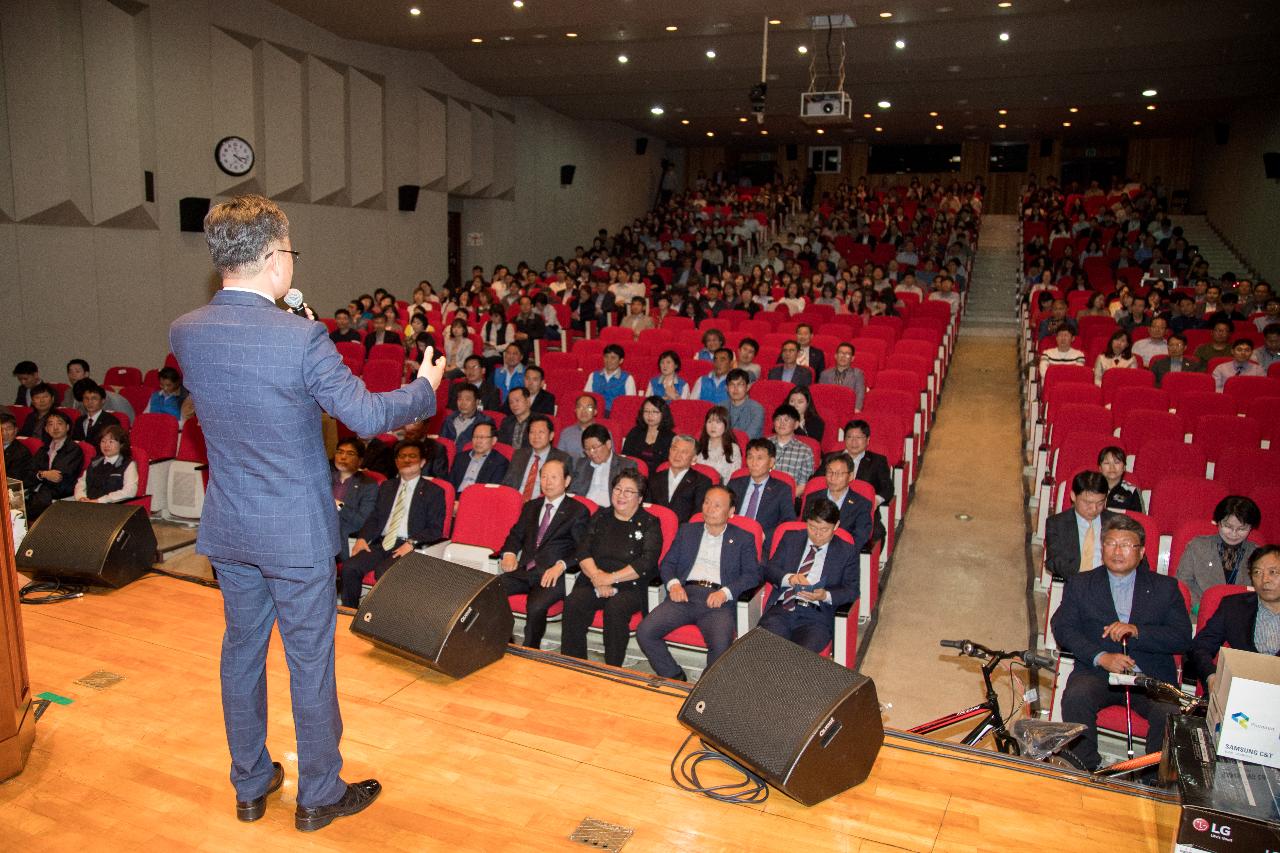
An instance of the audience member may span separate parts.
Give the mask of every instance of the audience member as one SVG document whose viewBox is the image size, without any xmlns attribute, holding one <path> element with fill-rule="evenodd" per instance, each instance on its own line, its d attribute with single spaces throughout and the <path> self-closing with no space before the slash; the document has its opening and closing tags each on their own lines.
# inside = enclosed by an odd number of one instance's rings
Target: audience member
<svg viewBox="0 0 1280 853">
<path fill-rule="evenodd" d="M 1179 331 L 1169 335 L 1167 344 L 1168 358 L 1156 358 L 1150 367 L 1154 376 L 1156 387 L 1161 387 L 1164 378 L 1167 374 L 1175 372 L 1204 372 L 1204 364 L 1186 355 L 1187 340 L 1185 335 Z"/>
<path fill-rule="evenodd" d="M 848 487 L 852 479 L 850 462 L 846 456 L 838 454 L 828 459 L 824 468 L 826 488 L 809 494 L 804 501 L 805 507 L 817 500 L 829 500 L 839 511 L 838 526 L 847 531 L 854 539 L 855 548 L 861 552 L 872 540 L 874 509 L 872 501 Z"/>
<path fill-rule="evenodd" d="M 651 396 L 645 400 L 636 416 L 635 423 L 623 440 L 622 454 L 642 461 L 648 474 L 652 475 L 660 464 L 666 461 L 674 434 L 674 421 L 669 407 L 661 397 Z"/>
<path fill-rule="evenodd" d="M 1237 376 L 1266 376 L 1266 371 L 1253 359 L 1254 349 L 1252 342 L 1244 337 L 1233 342 L 1231 350 L 1232 360 L 1218 365 L 1213 369 L 1212 374 L 1218 392 L 1222 392 L 1228 380 Z"/>
<path fill-rule="evenodd" d="M 698 378 L 695 382 L 689 394 L 689 398 L 700 400 L 716 405 L 723 405 L 729 401 L 728 378 L 732 371 L 733 355 L 731 350 L 721 346 L 714 353 L 712 359 L 712 371 Z"/>
<path fill-rule="evenodd" d="M 795 495 L 790 486 L 783 481 L 771 476 L 776 460 L 776 447 L 768 438 L 754 438 L 747 444 L 746 459 L 747 476 L 735 477 L 729 481 L 729 487 L 735 498 L 735 505 L 741 508 L 741 514 L 758 522 L 764 530 L 765 537 L 763 553 L 769 553 L 773 530 L 779 525 L 796 519 Z"/>
<path fill-rule="evenodd" d="M 503 484 L 519 490 L 526 502 L 541 496 L 540 476 L 541 468 L 551 459 L 561 460 L 567 473 L 572 474 L 573 458 L 566 452 L 550 446 L 554 435 L 554 424 L 549 416 L 538 414 L 529 419 L 524 445 L 513 454 Z"/>
<path fill-rule="evenodd" d="M 681 367 L 681 361 L 679 355 L 672 350 L 666 350 L 659 355 L 658 362 L 659 373 L 650 380 L 647 388 L 649 396 L 658 396 L 668 402 L 689 397 L 690 386 L 679 374 Z"/>
<path fill-rule="evenodd" d="M 1124 479 L 1126 473 L 1127 459 L 1125 451 L 1117 446 L 1107 446 L 1100 451 L 1097 460 L 1099 471 L 1106 479 L 1108 488 L 1105 509 L 1117 512 L 1145 512 L 1141 492 L 1138 488 Z"/>
<path fill-rule="evenodd" d="M 31 401 L 32 412 L 28 414 L 19 431 L 21 435 L 38 438 L 43 442 L 49 441 L 49 435 L 45 427 L 49 414 L 55 411 L 57 395 L 53 387 L 47 383 L 42 382 L 30 389 L 29 397 Z"/>
<path fill-rule="evenodd" d="M 19 384 L 14 404 L 22 406 L 33 406 L 31 395 L 32 389 L 43 383 L 39 374 L 39 368 L 33 361 L 25 360 L 17 363 L 12 371 Z"/>
<path fill-rule="evenodd" d="M 357 534 L 373 512 L 376 504 L 378 483 L 360 468 L 367 448 L 357 436 L 339 440 L 335 450 L 331 475 L 331 491 L 338 513 L 341 550 L 337 557 L 340 563 L 349 557 L 349 539 Z"/>
<path fill-rule="evenodd" d="M 809 368 L 812 378 L 820 376 L 826 365 L 824 352 L 812 344 L 813 331 L 812 326 L 806 323 L 800 323 L 795 328 L 796 341 L 798 348 L 796 359 L 796 363 Z"/>
<path fill-rule="evenodd" d="M 780 363 L 769 370 L 766 378 L 788 382 L 797 385 L 808 385 L 812 383 L 814 375 L 809 368 L 798 364 L 797 359 L 800 345 L 794 340 L 788 340 L 782 346 L 780 354 Z"/>
<path fill-rule="evenodd" d="M 363 579 L 371 570 L 378 579 L 397 560 L 418 547 L 428 545 L 442 538 L 446 512 L 444 491 L 422 474 L 425 462 L 422 446 L 414 440 L 406 440 L 396 444 L 395 457 L 398 475 L 385 481 L 379 488 L 375 508 L 366 521 L 341 570 L 341 604 L 347 607 L 358 607 Z"/>
<path fill-rule="evenodd" d="M 764 576 L 773 586 L 758 626 L 788 639 L 818 654 L 834 640 L 834 617 L 836 609 L 857 599 L 859 595 L 859 558 L 857 549 L 834 535 L 840 520 L 840 511 L 829 500 L 817 499 L 806 504 L 804 518 L 807 530 L 784 533 L 764 570 Z"/>
<path fill-rule="evenodd" d="M 505 456 L 494 449 L 496 439 L 493 423 L 478 423 L 473 428 L 471 439 L 471 450 L 457 453 L 449 475 L 449 480 L 458 495 L 470 486 L 478 484 L 501 484 L 507 475 L 509 462 Z"/>
<path fill-rule="evenodd" d="M 1102 548 L 1104 571 L 1089 571 L 1068 580 L 1062 603 L 1052 619 L 1052 628 L 1059 647 L 1073 655 L 1076 662 L 1062 696 L 1063 721 L 1084 724 L 1086 730 L 1070 748 L 1090 771 L 1101 763 L 1097 748 L 1096 716 L 1103 708 L 1131 701 L 1133 709 L 1148 721 L 1147 745 L 1150 750 L 1160 749 L 1168 715 L 1177 711 L 1177 706 L 1155 701 L 1142 691 L 1109 685 L 1108 674 L 1138 671 L 1164 682 L 1177 682 L 1176 656 L 1186 651 L 1191 642 L 1191 624 L 1176 580 L 1152 571 L 1137 571 L 1144 556 L 1145 532 L 1141 524 L 1126 516 L 1113 516 L 1103 525 Z"/>
<path fill-rule="evenodd" d="M 83 413 L 85 409 L 81 402 L 76 386 L 83 382 L 98 384 L 91 378 L 91 370 L 87 360 L 77 358 L 69 361 L 66 368 L 68 381 L 72 388 L 72 395 L 75 401 L 74 408 Z M 103 386 L 97 386 L 102 388 L 103 403 L 102 407 L 105 411 L 115 413 L 124 413 L 131 422 L 136 418 L 133 407 L 123 396 Z"/>
<path fill-rule="evenodd" d="M 545 388 L 545 374 L 541 367 L 533 365 L 527 365 L 524 372 L 524 386 L 529 396 L 529 410 L 535 414 L 554 415 L 556 410 L 555 396 Z M 504 405 L 503 412 L 510 415 L 510 408 Z"/>
<path fill-rule="evenodd" d="M 808 386 L 796 385 L 788 394 L 787 401 L 801 416 L 796 428 L 796 434 L 814 439 L 821 445 L 825 431 L 825 423 L 820 416 L 814 403 Z"/>
<path fill-rule="evenodd" d="M 80 446 L 69 438 L 70 426 L 69 418 L 57 409 L 48 413 L 44 423 L 46 438 L 40 451 L 34 455 L 35 482 L 27 496 L 27 514 L 29 521 L 34 521 L 55 501 L 73 496 L 76 483 L 84 464 L 84 457 Z"/>
<path fill-rule="evenodd" d="M 1248 565 L 1252 553 L 1258 546 L 1247 538 L 1261 523 L 1261 510 L 1255 502 L 1247 496 L 1231 495 L 1222 499 L 1215 507 L 1212 520 L 1218 528 L 1216 533 L 1195 537 L 1188 542 L 1176 567 L 1176 577 L 1190 589 L 1193 606 L 1197 606 L 1205 590 L 1212 586 L 1225 583 L 1232 584 L 1243 582 L 1245 573 L 1240 570 Z"/>
<path fill-rule="evenodd" d="M 1074 336 L 1070 329 L 1062 328 L 1056 334 L 1056 346 L 1040 352 L 1039 363 L 1039 375 L 1042 380 L 1050 367 L 1056 365 L 1076 365 L 1083 366 L 1085 362 L 1085 356 L 1083 352 L 1073 346 Z"/>
<path fill-rule="evenodd" d="M 588 498 L 601 508 L 610 504 L 610 490 L 613 479 L 624 470 L 634 469 L 634 464 L 631 460 L 614 454 L 611 437 L 607 429 L 601 424 L 591 424 L 582 430 L 581 439 L 582 458 L 575 463 L 570 488 L 571 493 Z"/>
<path fill-rule="evenodd" d="M 675 514 L 678 521 L 683 524 L 701 507 L 706 492 L 713 484 L 706 474 L 692 468 L 697 448 L 697 441 L 690 435 L 678 435 L 671 439 L 666 468 L 649 475 L 647 493 L 652 504 L 668 508 Z"/>
<path fill-rule="evenodd" d="M 1163 316 L 1155 316 L 1148 327 L 1148 336 L 1132 344 L 1131 354 L 1141 359 L 1143 365 L 1149 367 L 1154 359 L 1158 356 L 1168 355 L 1168 343 L 1167 339 L 1168 327 L 1168 322 Z"/>
<path fill-rule="evenodd" d="M 334 315 L 335 325 L 334 330 L 330 332 L 329 337 L 335 344 L 344 342 L 361 343 L 361 337 L 358 331 L 352 327 L 352 321 L 350 311 L 344 308 L 338 308 Z"/>
<path fill-rule="evenodd" d="M 400 335 L 393 326 L 389 328 L 385 314 L 375 314 L 370 323 L 370 328 L 365 337 L 364 342 L 367 357 L 375 345 L 384 344 L 392 344 L 403 346 L 403 341 Z"/>
<path fill-rule="evenodd" d="M 861 369 L 853 366 L 855 351 L 853 344 L 842 341 L 837 347 L 834 360 L 835 364 L 821 373 L 818 381 L 822 384 L 837 385 L 848 388 L 855 393 L 854 411 L 860 411 L 863 405 L 866 389 L 865 377 Z"/>
<path fill-rule="evenodd" d="M 887 457 L 882 454 L 869 450 L 869 440 L 871 436 L 871 424 L 864 419 L 856 418 L 846 424 L 843 431 L 844 454 L 849 460 L 853 478 L 871 485 L 880 500 L 880 507 L 886 507 L 894 500 L 895 490 L 893 476 Z M 882 509 L 873 514 L 873 526 L 872 541 L 879 542 L 886 538 L 886 529 L 880 515 L 886 511 Z"/>
<path fill-rule="evenodd" d="M 1254 351 L 1254 358 L 1264 371 L 1269 371 L 1271 365 L 1280 362 L 1280 322 L 1273 322 L 1268 323 L 1262 330 L 1265 343 L 1263 347 Z M 1275 300 L 1271 298 L 1270 302 Z"/>
<path fill-rule="evenodd" d="M 712 328 L 704 332 L 701 339 L 703 345 L 702 349 L 697 352 L 695 356 L 696 360 L 713 361 L 715 353 L 725 345 L 724 335 L 720 330 Z"/>
<path fill-rule="evenodd" d="M 18 430 L 16 420 L 8 411 L 0 411 L 0 432 L 3 436 L 4 465 L 8 478 L 23 482 L 24 492 L 36 484 L 34 460 L 30 451 L 22 441 L 17 440 Z"/>
<path fill-rule="evenodd" d="M 759 350 L 759 344 L 754 338 L 746 337 L 740 341 L 734 367 L 743 370 L 748 376 L 749 382 L 759 380 L 761 373 L 761 366 L 753 361 Z"/>
<path fill-rule="evenodd" d="M 625 350 L 619 344 L 609 344 L 604 349 L 602 359 L 602 369 L 592 372 L 589 376 L 583 390 L 598 394 L 603 398 L 606 415 L 611 409 L 613 402 L 617 397 L 625 395 L 635 395 L 637 391 L 633 376 L 621 369 L 625 358 Z"/>
<path fill-rule="evenodd" d="M 1038 327 L 1037 340 L 1056 335 L 1059 330 L 1065 328 L 1070 330 L 1073 336 L 1079 333 L 1076 321 L 1068 315 L 1068 302 L 1063 299 L 1053 299 L 1049 314 L 1042 319 Z"/>
<path fill-rule="evenodd" d="M 710 486 L 701 503 L 702 521 L 682 524 L 659 570 L 668 595 L 641 623 L 637 630 L 637 641 L 656 674 L 684 682 L 688 678 L 666 647 L 665 636 L 684 625 L 697 625 L 707 648 L 707 667 L 712 666 L 734 640 L 736 629 L 736 602 L 739 596 L 759 586 L 763 576 L 754 538 L 751 534 L 728 523 L 734 509 L 733 492 L 722 486 Z"/>
<path fill-rule="evenodd" d="M 501 398 L 504 402 L 512 389 L 524 387 L 524 378 L 525 368 L 523 364 L 523 352 L 518 344 L 512 342 L 501 351 L 501 362 L 493 371 L 491 380 L 499 392 Z"/>
<path fill-rule="evenodd" d="M 632 298 L 629 303 L 628 313 L 622 319 L 620 325 L 631 330 L 634 337 L 638 337 L 640 332 L 647 329 L 654 328 L 653 320 L 646 311 L 645 299 L 638 296 Z"/>
<path fill-rule="evenodd" d="M 521 350 L 523 360 L 527 361 L 534 356 L 534 345 L 536 341 L 542 340 L 546 337 L 548 326 L 541 307 L 535 306 L 532 299 L 527 295 L 520 295 L 518 302 L 518 310 L 510 325 L 514 328 L 515 342 Z"/>
<path fill-rule="evenodd" d="M 444 349 L 446 378 L 455 379 L 463 375 L 465 361 L 474 355 L 474 343 L 471 338 L 466 320 L 458 317 L 450 323 L 449 330 L 444 342 Z"/>
<path fill-rule="evenodd" d="M 168 414 L 182 421 L 194 413 L 194 405 L 189 396 L 188 392 L 182 384 L 181 374 L 174 367 L 166 366 L 159 370 L 160 389 L 152 393 L 145 411 L 149 413 L 159 413 Z"/>
<path fill-rule="evenodd" d="M 814 471 L 814 463 L 813 452 L 809 446 L 795 438 L 795 432 L 800 420 L 799 414 L 792 405 L 784 403 L 775 409 L 772 420 L 774 435 L 768 438 L 775 447 L 776 469 L 791 476 L 795 481 L 797 493 L 801 492 Z"/>
<path fill-rule="evenodd" d="M 1081 471 L 1072 480 L 1072 508 L 1048 516 L 1044 543 L 1044 560 L 1053 577 L 1063 581 L 1081 572 L 1088 572 L 1102 564 L 1102 527 L 1105 522 L 1119 514 L 1106 509 L 1107 499 L 1110 490 L 1106 478 L 1098 471 Z"/>
<path fill-rule="evenodd" d="M 946 276 L 938 276 L 935 283 L 936 288 L 929 296 L 929 300 L 946 302 L 950 306 L 952 317 L 958 313 L 961 302 L 961 296 L 954 291 L 954 281 Z"/>
<path fill-rule="evenodd" d="M 115 503 L 129 500 L 137 496 L 139 479 L 137 465 L 132 456 L 128 434 L 117 424 L 101 428 L 97 444 L 98 454 L 79 478 L 75 485 L 74 496 L 78 502 Z"/>
<path fill-rule="evenodd" d="M 633 468 L 618 472 L 610 481 L 609 498 L 591 518 L 577 551 L 580 573 L 564 604 L 561 653 L 571 657 L 587 659 L 587 630 L 596 612 L 603 610 L 604 660 L 608 665 L 621 666 L 624 662 L 632 615 L 647 610 L 648 583 L 656 572 L 663 539 L 658 520 L 641 507 L 645 492 L 644 479 Z"/>
<path fill-rule="evenodd" d="M 456 398 L 456 411 L 444 419 L 439 437 L 443 440 L 453 440 L 456 450 L 460 452 L 465 445 L 472 440 L 473 430 L 480 424 L 486 424 L 493 428 L 493 420 L 477 408 L 476 399 L 477 395 L 475 389 L 466 383 L 459 386 Z"/>
<path fill-rule="evenodd" d="M 571 456 L 575 463 L 584 457 L 582 440 L 585 428 L 595 423 L 597 411 L 595 399 L 588 394 L 581 394 L 574 403 L 575 422 L 561 431 L 557 447 Z"/>
<path fill-rule="evenodd" d="M 527 439 L 527 431 L 532 415 L 529 402 L 528 391 L 521 385 L 512 389 L 507 399 L 507 408 L 510 414 L 504 418 L 497 432 L 497 440 L 517 450 L 525 446 Z"/>
<path fill-rule="evenodd" d="M 750 383 L 749 375 L 740 369 L 735 369 L 726 376 L 727 402 L 725 406 L 729 413 L 731 429 L 743 431 L 751 439 L 763 437 L 765 413 L 762 405 L 748 396 Z"/>
<path fill-rule="evenodd" d="M 537 470 L 538 495 L 525 503 L 514 527 L 510 530 L 502 547 L 500 582 L 506 595 L 526 594 L 524 646 L 539 649 L 545 632 L 549 609 L 564 599 L 566 590 L 565 572 L 578 566 L 578 545 L 584 540 L 590 515 L 585 505 L 567 494 L 571 476 L 565 460 L 551 455 Z"/>
<path fill-rule="evenodd" d="M 73 387 L 73 394 L 79 402 L 84 413 L 76 421 L 72 428 L 71 439 L 75 441 L 84 441 L 96 447 L 102 430 L 109 426 L 119 426 L 120 422 L 115 416 L 104 410 L 105 390 L 91 379 L 87 378 L 78 381 Z"/>
<path fill-rule="evenodd" d="M 1280 654 L 1280 545 L 1266 545 L 1256 549 L 1250 556 L 1248 582 L 1255 590 L 1222 597 L 1214 614 L 1196 634 L 1190 648 L 1188 667 L 1211 694 L 1216 688 L 1216 657 L 1224 645 L 1237 650 L 1272 656 Z"/>
<path fill-rule="evenodd" d="M 744 461 L 743 453 L 734 436 L 729 421 L 729 412 L 724 406 L 714 406 L 706 413 L 702 430 L 697 442 L 697 454 L 694 461 L 698 464 L 704 464 L 716 470 L 720 477 L 720 482 L 727 484 L 731 476 L 743 467 Z"/>
<path fill-rule="evenodd" d="M 463 364 L 463 374 L 462 381 L 456 381 L 450 385 L 448 399 L 448 408 L 458 409 L 458 395 L 465 388 L 472 387 L 478 408 L 485 410 L 501 410 L 501 395 L 498 389 L 485 375 L 484 361 L 478 356 L 472 355 L 467 357 Z"/>
<path fill-rule="evenodd" d="M 1229 320 L 1224 319 L 1213 323 L 1211 340 L 1196 349 L 1195 354 L 1196 360 L 1207 366 L 1215 358 L 1232 358 L 1231 336 L 1234 331 L 1234 324 Z"/>
<path fill-rule="evenodd" d="M 1095 383 L 1101 386 L 1103 374 L 1108 370 L 1116 368 L 1131 368 L 1135 366 L 1129 332 L 1122 329 L 1113 333 L 1109 340 L 1103 353 L 1099 354 L 1094 365 Z"/>
</svg>

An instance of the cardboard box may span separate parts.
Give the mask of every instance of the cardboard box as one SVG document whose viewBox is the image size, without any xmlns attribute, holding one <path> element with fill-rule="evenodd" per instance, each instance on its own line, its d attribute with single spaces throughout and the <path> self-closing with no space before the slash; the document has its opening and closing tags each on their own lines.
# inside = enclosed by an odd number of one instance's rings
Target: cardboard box
<svg viewBox="0 0 1280 853">
<path fill-rule="evenodd" d="M 1210 698 L 1207 721 L 1216 742 L 1218 756 L 1280 768 L 1280 657 L 1271 656 L 1225 648 L 1219 653 L 1216 686 Z"/>
</svg>

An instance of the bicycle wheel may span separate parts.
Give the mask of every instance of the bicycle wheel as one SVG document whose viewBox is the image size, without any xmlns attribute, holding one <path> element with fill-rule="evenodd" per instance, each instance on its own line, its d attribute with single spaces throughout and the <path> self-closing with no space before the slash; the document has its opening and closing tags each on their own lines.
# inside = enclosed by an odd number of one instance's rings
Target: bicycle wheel
<svg viewBox="0 0 1280 853">
<path fill-rule="evenodd" d="M 1075 754 L 1068 750 L 1064 749 L 1056 753 L 1051 754 L 1044 759 L 1045 764 L 1062 769 L 1088 772 L 1088 768 L 1084 764 Z"/>
</svg>

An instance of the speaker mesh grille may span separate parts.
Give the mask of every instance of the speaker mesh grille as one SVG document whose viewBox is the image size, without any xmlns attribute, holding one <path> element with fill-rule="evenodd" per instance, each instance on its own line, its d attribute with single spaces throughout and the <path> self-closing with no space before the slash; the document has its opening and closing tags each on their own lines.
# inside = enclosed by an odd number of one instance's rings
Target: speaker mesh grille
<svg viewBox="0 0 1280 853">
<path fill-rule="evenodd" d="M 391 570 L 405 577 L 398 577 L 390 584 L 383 578 L 366 597 L 354 626 L 358 631 L 365 627 L 384 641 L 403 648 L 412 647 L 425 652 L 428 657 L 436 657 L 448 635 L 458 609 L 470 602 L 483 587 L 494 580 L 493 575 L 433 557 L 413 552 L 400 559 Z M 368 614 L 368 621 L 361 621 Z"/>
<path fill-rule="evenodd" d="M 816 727 L 826 721 L 815 716 L 836 704 L 841 697 L 868 679 L 768 631 L 756 629 L 743 636 L 706 672 L 690 694 L 680 712 L 680 719 L 718 742 L 735 755 L 748 756 L 765 774 L 784 780 L 792 763 Z"/>
<path fill-rule="evenodd" d="M 137 505 L 103 504 L 58 500 L 40 517 L 19 546 L 16 559 L 18 568 L 27 572 L 79 578 L 86 582 L 122 586 L 150 568 L 156 549 L 155 537 L 144 512 Z"/>
</svg>

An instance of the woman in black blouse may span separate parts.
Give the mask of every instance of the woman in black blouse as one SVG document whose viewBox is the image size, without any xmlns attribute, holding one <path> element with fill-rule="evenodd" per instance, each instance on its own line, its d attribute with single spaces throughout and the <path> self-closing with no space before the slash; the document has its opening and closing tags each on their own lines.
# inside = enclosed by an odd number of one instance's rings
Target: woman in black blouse
<svg viewBox="0 0 1280 853">
<path fill-rule="evenodd" d="M 1138 488 L 1124 479 L 1126 471 L 1127 458 L 1124 450 L 1117 446 L 1109 446 L 1101 450 L 1097 458 L 1099 470 L 1107 480 L 1108 490 L 1106 509 L 1119 512 L 1128 511 L 1145 512 L 1141 494 Z"/>
<path fill-rule="evenodd" d="M 636 458 L 644 463 L 650 476 L 655 473 L 658 466 L 667 461 L 671 442 L 674 437 L 674 421 L 668 404 L 660 396 L 648 396 L 637 415 L 633 428 L 628 432 L 623 441 L 622 454 Z"/>
<path fill-rule="evenodd" d="M 625 469 L 614 476 L 611 485 L 611 509 L 603 509 L 592 516 L 578 551 L 578 561 L 581 572 L 565 602 L 562 627 L 562 654 L 587 660 L 587 631 L 597 611 L 603 609 L 603 627 L 606 664 L 617 666 L 623 665 L 629 637 L 629 621 L 634 614 L 646 612 L 649 581 L 656 575 L 663 535 L 658 520 L 640 507 L 644 497 L 645 482 L 634 469 Z"/>
<path fill-rule="evenodd" d="M 802 418 L 795 431 L 797 435 L 805 436 L 813 439 L 821 444 L 825 433 L 825 424 L 814 405 L 809 387 L 797 385 L 793 387 L 788 396 L 787 402 L 798 410 Z M 818 381 L 816 375 L 813 381 Z"/>
</svg>

